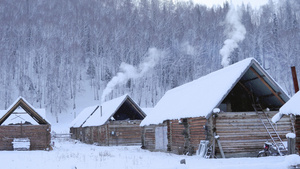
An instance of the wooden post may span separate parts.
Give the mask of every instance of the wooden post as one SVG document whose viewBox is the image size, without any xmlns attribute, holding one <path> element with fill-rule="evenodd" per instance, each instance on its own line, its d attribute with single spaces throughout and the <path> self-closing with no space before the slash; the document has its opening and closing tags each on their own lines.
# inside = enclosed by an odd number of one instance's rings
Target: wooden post
<svg viewBox="0 0 300 169">
<path fill-rule="evenodd" d="M 109 128 L 108 125 L 109 124 L 105 125 L 106 131 L 106 145 L 109 146 L 109 139 L 110 133 L 108 132 L 110 132 L 108 128 Z"/>
<path fill-rule="evenodd" d="M 222 158 L 225 158 L 225 155 L 219 140 L 219 136 L 215 136 L 216 141 L 217 141 L 218 145 Z M 213 134 L 215 135 L 215 133 Z"/>
<path fill-rule="evenodd" d="M 216 144 L 215 145 L 216 139 L 215 140 L 216 132 L 216 116 L 218 116 L 214 113 L 213 112 L 212 121 L 212 131 L 213 133 L 212 138 L 213 136 L 212 145 L 212 149 L 213 147 L 212 152 L 212 156 L 214 159 L 216 152 L 215 154 L 215 150 Z"/>
<path fill-rule="evenodd" d="M 293 133 L 288 133 L 286 136 L 286 137 L 288 140 L 288 155 L 292 154 L 296 154 L 295 148 L 296 149 L 295 145 L 296 141 L 295 142 L 296 138 L 296 135 Z"/>
<path fill-rule="evenodd" d="M 21 131 L 21 139 L 23 136 L 23 127 L 22 120 L 20 125 Z"/>
<path fill-rule="evenodd" d="M 215 134 L 216 136 L 215 132 L 213 135 L 212 148 L 212 158 L 215 158 L 215 146 L 216 148 L 215 141 Z"/>
<path fill-rule="evenodd" d="M 168 132 L 167 130 L 168 144 L 168 151 L 172 151 L 173 142 L 173 138 L 172 134 L 173 130 L 172 125 L 172 121 L 168 120 L 167 121 L 167 125 L 168 127 L 167 128 Z"/>
<path fill-rule="evenodd" d="M 292 66 L 291 68 L 293 81 L 294 85 L 295 92 L 296 94 L 299 90 L 298 80 L 297 77 L 296 70 L 295 66 Z"/>
</svg>

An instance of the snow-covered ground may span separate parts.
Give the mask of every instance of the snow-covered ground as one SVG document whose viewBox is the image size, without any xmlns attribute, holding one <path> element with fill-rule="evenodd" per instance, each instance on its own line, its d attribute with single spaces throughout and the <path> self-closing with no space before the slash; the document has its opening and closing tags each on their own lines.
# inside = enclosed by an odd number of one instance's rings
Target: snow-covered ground
<svg viewBox="0 0 300 169">
<path fill-rule="evenodd" d="M 132 146 L 128 147 L 124 146 L 111 146 L 109 147 L 90 145 L 85 144 L 71 140 L 55 140 L 54 151 L 1 151 L 0 156 L 1 169 L 51 169 L 97 169 L 101 168 L 106 169 L 197 169 L 201 168 L 206 169 L 284 169 L 291 165 L 300 164 L 300 157 L 297 155 L 293 155 L 281 157 L 244 158 L 218 159 L 204 159 L 197 156 L 186 156 L 167 153 L 155 152 L 151 152 L 141 149 L 137 146 Z M 186 159 L 186 164 L 180 164 L 180 160 Z"/>
</svg>

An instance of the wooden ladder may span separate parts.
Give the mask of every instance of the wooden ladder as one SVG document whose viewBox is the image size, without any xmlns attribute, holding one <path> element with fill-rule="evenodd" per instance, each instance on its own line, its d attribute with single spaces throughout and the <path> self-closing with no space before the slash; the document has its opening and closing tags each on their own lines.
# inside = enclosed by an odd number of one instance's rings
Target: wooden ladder
<svg viewBox="0 0 300 169">
<path fill-rule="evenodd" d="M 262 123 L 270 137 L 278 152 L 281 156 L 285 154 L 282 154 L 287 151 L 287 149 L 284 144 L 278 133 L 275 128 L 271 121 L 269 119 L 267 115 L 263 109 L 262 108 L 260 104 L 254 104 L 252 105 L 256 113 L 260 119 Z"/>
</svg>

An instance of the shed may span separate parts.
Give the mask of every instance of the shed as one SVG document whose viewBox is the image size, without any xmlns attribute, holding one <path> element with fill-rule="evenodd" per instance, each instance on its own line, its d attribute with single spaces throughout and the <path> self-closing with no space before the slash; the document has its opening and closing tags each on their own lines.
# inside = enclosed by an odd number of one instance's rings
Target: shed
<svg viewBox="0 0 300 169">
<path fill-rule="evenodd" d="M 297 92 L 293 97 L 280 108 L 278 113 L 277 114 L 273 116 L 272 121 L 275 123 L 281 122 L 283 117 L 288 117 L 292 118 L 294 122 L 294 126 L 293 131 L 296 135 L 296 148 L 298 151 L 299 154 L 300 152 L 300 103 L 300 92 Z"/>
<path fill-rule="evenodd" d="M 214 135 L 218 135 L 221 146 L 226 157 L 255 156 L 262 148 L 264 142 L 271 139 L 269 134 L 264 126 L 263 122 L 272 117 L 275 113 L 289 98 L 285 92 L 254 58 L 248 58 L 239 62 L 214 72 L 188 83 L 170 90 L 164 95 L 154 108 L 154 110 L 142 121 L 141 126 L 144 126 L 143 135 L 143 147 L 147 149 L 161 151 L 169 151 L 180 154 L 193 154 L 197 150 L 201 140 L 208 140 L 211 146 L 214 144 Z M 281 137 L 291 131 L 291 124 L 288 118 L 286 123 L 277 123 L 277 131 Z M 213 146 L 216 148 L 215 153 L 220 156 L 220 150 L 218 146 Z M 221 111 L 218 114 L 213 112 L 216 107 Z M 261 114 L 266 114 L 267 118 Z M 262 111 L 266 109 L 271 111 Z"/>
<path fill-rule="evenodd" d="M 49 150 L 51 137 L 50 133 L 51 131 L 51 127 L 50 123 L 46 120 L 45 115 L 45 109 L 36 109 L 26 101 L 23 97 L 19 97 L 7 110 L 1 112 L 3 113 L 0 120 L 0 150 L 13 150 L 13 144 L 14 140 L 30 140 L 30 150 Z"/>
<path fill-rule="evenodd" d="M 70 130 L 72 134 L 72 138 L 77 139 L 88 144 L 107 145 L 141 145 L 141 128 L 139 125 L 146 115 L 142 110 L 128 95 L 122 96 L 95 106 L 89 107 L 83 110 L 73 122 L 72 122 Z"/>
</svg>

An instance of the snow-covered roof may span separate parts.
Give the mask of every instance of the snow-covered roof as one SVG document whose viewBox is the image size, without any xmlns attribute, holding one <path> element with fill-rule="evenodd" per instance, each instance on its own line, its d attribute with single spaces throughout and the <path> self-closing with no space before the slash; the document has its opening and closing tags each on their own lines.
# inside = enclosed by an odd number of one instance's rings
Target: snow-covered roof
<svg viewBox="0 0 300 169">
<path fill-rule="evenodd" d="M 40 124 L 38 123 L 45 124 L 51 124 L 47 121 L 46 117 L 46 113 L 45 109 L 36 109 L 24 98 L 20 96 L 15 101 L 12 105 L 6 109 L 8 110 L 2 110 L 0 111 L 1 123 L 2 125 L 22 123 L 28 121 L 26 122 L 30 122 L 32 124 Z M 36 120 L 34 120 L 32 116 L 34 116 Z M 30 113 L 32 115 L 29 115 L 29 111 Z"/>
<path fill-rule="evenodd" d="M 128 96 L 129 95 L 124 95 L 120 97 L 119 97 L 103 103 L 101 105 L 86 121 L 82 126 L 82 127 L 93 126 L 98 126 L 102 125 L 112 116 L 125 100 Z"/>
<path fill-rule="evenodd" d="M 33 107 L 24 97 L 20 96 L 5 110 L 2 110 L 6 112 L 5 113 L 11 109 L 21 100 L 26 103 L 29 107 L 35 111 L 43 118 L 47 120 L 46 115 L 46 110 L 44 109 L 38 109 Z"/>
<path fill-rule="evenodd" d="M 71 122 L 70 127 L 80 127 L 88 118 L 99 106 L 100 105 L 94 105 L 96 106 L 91 106 L 86 108 L 81 111 L 75 119 Z"/>
<path fill-rule="evenodd" d="M 146 115 L 150 114 L 153 110 L 155 108 L 151 107 L 153 108 L 141 108 Z"/>
<path fill-rule="evenodd" d="M 172 119 L 176 119 L 194 117 L 204 117 L 208 118 L 214 108 L 218 107 L 224 99 L 236 84 L 243 76 L 247 72 L 248 79 L 250 79 L 250 76 L 255 76 L 254 71 L 262 73 L 261 77 L 271 85 L 273 89 L 282 93 L 283 101 L 288 100 L 288 96 L 286 94 L 282 89 L 264 70 L 258 63 L 254 58 L 248 58 L 229 66 L 219 70 L 211 73 L 198 79 L 175 88 L 168 91 L 165 94 L 157 104 L 152 112 L 142 121 L 141 126 L 153 124 L 157 124 L 161 123 L 165 120 Z M 248 71 L 251 66 L 253 67 L 253 71 Z M 259 81 L 259 85 L 263 84 Z"/>
<path fill-rule="evenodd" d="M 284 115 L 289 115 L 291 114 L 296 115 L 300 115 L 300 92 L 297 92 L 293 97 L 280 108 L 278 113 L 273 116 L 272 121 L 273 122 L 275 123 L 280 120 L 280 118 Z"/>
<path fill-rule="evenodd" d="M 122 95 L 124 96 L 119 97 L 103 103 L 100 105 L 92 106 L 84 109 L 73 121 L 70 126 L 73 127 L 81 127 L 94 126 L 98 126 L 102 125 L 106 122 L 111 119 L 116 112 L 122 105 L 126 100 L 130 100 L 131 103 L 135 105 L 137 109 L 140 109 L 134 101 L 127 95 Z"/>
</svg>

